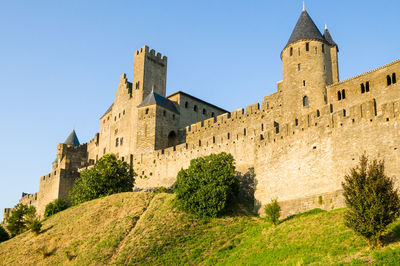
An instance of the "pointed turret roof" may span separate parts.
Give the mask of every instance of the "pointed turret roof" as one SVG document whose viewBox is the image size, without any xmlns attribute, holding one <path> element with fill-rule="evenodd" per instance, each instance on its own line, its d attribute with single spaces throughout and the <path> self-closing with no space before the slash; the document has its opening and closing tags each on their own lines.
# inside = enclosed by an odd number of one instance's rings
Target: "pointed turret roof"
<svg viewBox="0 0 400 266">
<path fill-rule="evenodd" d="M 337 45 L 331 36 L 327 27 L 326 25 L 325 28 L 324 34 L 323 36 L 326 41 L 331 45 L 333 46 L 337 46 Z"/>
<path fill-rule="evenodd" d="M 73 130 L 65 141 L 64 144 L 72 145 L 75 146 L 79 146 L 80 144 L 80 143 L 76 134 L 75 130 Z"/>
<path fill-rule="evenodd" d="M 299 40 L 306 39 L 315 39 L 323 41 L 325 40 L 321 33 L 315 24 L 312 19 L 304 8 L 291 35 L 286 46 Z"/>
<path fill-rule="evenodd" d="M 137 106 L 140 107 L 150 105 L 157 104 L 174 112 L 179 114 L 179 112 L 174 103 L 170 100 L 160 95 L 152 90 L 150 94 L 149 94 L 145 97 L 140 105 Z"/>
</svg>

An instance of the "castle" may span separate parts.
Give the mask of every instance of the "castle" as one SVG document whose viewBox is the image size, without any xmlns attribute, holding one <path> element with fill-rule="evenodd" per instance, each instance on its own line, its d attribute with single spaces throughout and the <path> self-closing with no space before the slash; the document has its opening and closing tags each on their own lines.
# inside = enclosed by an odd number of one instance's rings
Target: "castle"
<svg viewBox="0 0 400 266">
<path fill-rule="evenodd" d="M 34 205 L 41 216 L 47 204 L 57 198 L 67 199 L 69 192 L 81 170 L 91 166 L 106 153 L 114 153 L 121 160 L 130 163 L 137 174 L 135 188 L 169 187 L 173 185 L 178 171 L 188 166 L 191 159 L 212 153 L 227 152 L 234 156 L 238 173 L 243 177 L 253 176 L 255 207 L 258 211 L 273 198 L 278 198 L 284 216 L 314 208 L 330 209 L 345 206 L 341 190 L 341 181 L 350 168 L 357 164 L 359 156 L 364 153 L 372 157 L 385 159 L 387 173 L 395 178 L 398 185 L 400 174 L 400 87 L 397 78 L 400 73 L 400 60 L 343 81 L 339 81 L 338 58 L 339 48 L 326 28 L 322 35 L 305 9 L 304 9 L 281 55 L 283 70 L 283 80 L 278 82 L 276 92 L 263 98 L 261 105 L 257 103 L 241 109 L 230 112 L 181 91 L 166 96 L 167 58 L 145 46 L 135 52 L 132 83 L 128 81 L 125 73 L 121 76 L 114 102 L 100 118 L 100 131 L 88 143 L 80 144 L 74 130 L 65 142 L 57 145 L 57 157 L 50 173 L 40 178 L 39 192 L 34 194 L 23 194 L 20 203 Z M 11 209 L 5 209 L 4 218 L 9 215 Z"/>
</svg>

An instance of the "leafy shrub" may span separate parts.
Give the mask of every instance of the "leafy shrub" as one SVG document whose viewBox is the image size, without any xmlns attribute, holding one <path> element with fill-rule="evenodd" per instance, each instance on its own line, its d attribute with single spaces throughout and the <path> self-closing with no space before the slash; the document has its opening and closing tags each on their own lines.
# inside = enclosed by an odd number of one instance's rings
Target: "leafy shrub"
<svg viewBox="0 0 400 266">
<path fill-rule="evenodd" d="M 7 241 L 10 237 L 8 233 L 3 227 L 3 226 L 0 225 L 0 243 L 4 241 Z"/>
<path fill-rule="evenodd" d="M 235 176 L 235 170 L 234 159 L 232 155 L 224 153 L 212 154 L 208 156 L 201 157 L 191 160 L 189 168 L 180 170 L 177 176 L 175 191 L 177 195 L 178 202 L 182 209 L 199 216 L 217 217 L 225 211 L 228 204 L 239 192 L 239 183 Z"/>
<path fill-rule="evenodd" d="M 360 159 L 360 164 L 351 170 L 350 174 L 345 176 L 345 180 L 342 184 L 345 199 L 348 210 L 345 215 L 345 224 L 350 228 L 360 235 L 366 238 L 369 244 L 373 248 L 381 244 L 380 238 L 386 227 L 396 219 L 399 215 L 400 201 L 397 192 L 394 188 L 393 180 L 385 175 L 384 170 L 384 162 L 375 160 L 368 164 L 368 158 L 364 155 Z"/>
<path fill-rule="evenodd" d="M 281 209 L 278 203 L 277 199 L 272 199 L 270 203 L 265 206 L 265 212 L 267 220 L 275 225 L 279 224 L 279 220 Z"/>
<path fill-rule="evenodd" d="M 10 215 L 7 220 L 7 228 L 11 235 L 12 236 L 14 236 L 24 232 L 27 230 L 27 226 L 26 222 L 34 217 L 35 217 L 36 211 L 35 207 L 22 204 L 17 204 L 12 210 Z"/>
<path fill-rule="evenodd" d="M 172 191 L 172 189 L 161 186 L 160 187 L 156 187 L 155 189 L 156 193 L 171 193 Z"/>
<path fill-rule="evenodd" d="M 91 168 L 81 172 L 73 187 L 70 192 L 70 199 L 72 204 L 76 205 L 87 201 L 117 193 L 132 191 L 134 183 L 135 174 L 132 168 L 125 162 L 118 160 L 114 154 L 106 154 Z"/>
<path fill-rule="evenodd" d="M 57 199 L 52 202 L 46 205 L 44 216 L 45 217 L 49 217 L 55 214 L 68 208 L 69 207 L 68 203 L 64 200 L 60 199 Z"/>
<path fill-rule="evenodd" d="M 36 235 L 40 234 L 42 226 L 42 223 L 36 218 L 33 219 L 26 222 L 27 226 L 28 230 L 29 229 Z"/>
</svg>

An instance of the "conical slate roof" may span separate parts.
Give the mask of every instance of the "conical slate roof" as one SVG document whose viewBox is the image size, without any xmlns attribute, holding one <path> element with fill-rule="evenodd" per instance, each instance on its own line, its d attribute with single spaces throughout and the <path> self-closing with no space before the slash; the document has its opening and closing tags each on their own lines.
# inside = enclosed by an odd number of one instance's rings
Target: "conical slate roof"
<svg viewBox="0 0 400 266">
<path fill-rule="evenodd" d="M 146 96 L 140 105 L 137 106 L 140 107 L 150 105 L 157 104 L 174 112 L 179 114 L 179 112 L 176 107 L 174 103 L 168 99 L 153 91 L 148 95 Z"/>
<path fill-rule="evenodd" d="M 80 144 L 80 143 L 76 134 L 75 130 L 73 130 L 65 141 L 64 144 L 72 145 L 75 146 L 79 146 Z"/>
<path fill-rule="evenodd" d="M 333 46 L 337 46 L 337 45 L 334 41 L 329 32 L 328 28 L 325 28 L 324 34 L 323 36 L 326 41 L 331 45 Z"/>
<path fill-rule="evenodd" d="M 325 40 L 323 36 L 321 34 L 319 30 L 309 15 L 306 10 L 303 10 L 291 35 L 286 46 L 299 40 L 306 39 L 315 39 L 324 41 Z"/>
</svg>

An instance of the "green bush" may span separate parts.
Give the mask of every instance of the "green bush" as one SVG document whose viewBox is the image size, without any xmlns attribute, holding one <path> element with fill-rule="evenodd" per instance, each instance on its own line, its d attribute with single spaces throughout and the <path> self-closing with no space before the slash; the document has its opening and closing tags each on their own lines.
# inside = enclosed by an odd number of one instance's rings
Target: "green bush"
<svg viewBox="0 0 400 266">
<path fill-rule="evenodd" d="M 277 199 L 273 199 L 270 203 L 265 206 L 265 212 L 267 220 L 275 225 L 277 225 L 279 222 L 280 215 L 281 209 L 278 203 Z"/>
<path fill-rule="evenodd" d="M 22 204 L 17 204 L 12 210 L 10 215 L 7 220 L 7 228 L 11 235 L 12 236 L 14 236 L 24 232 L 27 230 L 27 226 L 26 222 L 34 217 L 35 217 L 36 211 L 35 207 Z"/>
<path fill-rule="evenodd" d="M 345 180 L 342 184 L 344 191 L 344 196 L 348 209 L 345 215 L 345 224 L 350 228 L 360 235 L 366 238 L 370 246 L 373 248 L 381 244 L 380 238 L 387 226 L 395 220 L 399 215 L 400 201 L 392 179 L 386 176 L 384 172 L 384 162 L 375 160 L 368 164 L 368 158 L 364 154 L 360 159 L 360 164 L 351 170 L 350 174 L 345 176 Z"/>
<path fill-rule="evenodd" d="M 46 205 L 44 216 L 45 217 L 49 217 L 55 214 L 68 208 L 69 207 L 68 203 L 64 200 L 60 199 L 57 199 L 52 202 Z"/>
<path fill-rule="evenodd" d="M 125 162 L 118 160 L 114 154 L 106 154 L 91 168 L 81 172 L 73 187 L 70 192 L 70 199 L 72 204 L 76 205 L 87 201 L 117 193 L 132 191 L 134 183 L 135 174 L 132 168 Z"/>
<path fill-rule="evenodd" d="M 4 241 L 7 241 L 10 237 L 8 233 L 3 227 L 3 226 L 0 225 L 0 243 Z"/>
<path fill-rule="evenodd" d="M 182 209 L 198 216 L 216 217 L 220 215 L 225 211 L 228 204 L 239 192 L 239 183 L 235 175 L 235 170 L 234 159 L 232 155 L 224 153 L 220 153 L 198 158 L 191 160 L 189 168 L 180 170 L 177 177 L 175 190 L 178 202 Z"/>
<path fill-rule="evenodd" d="M 26 222 L 27 226 L 28 230 L 29 229 L 36 235 L 40 234 L 42 226 L 42 223 L 36 218 L 29 220 Z"/>
</svg>

